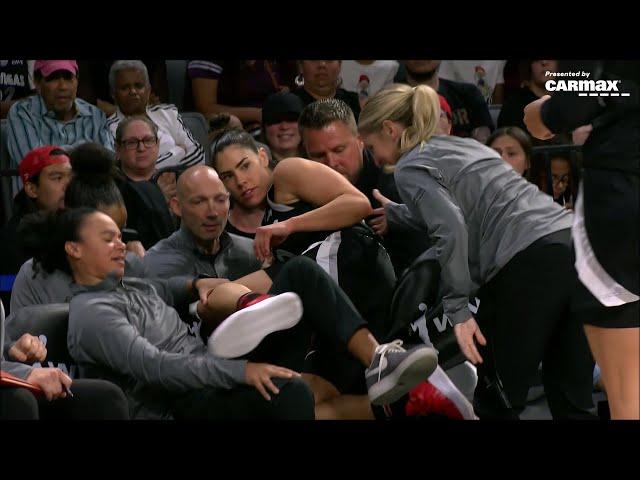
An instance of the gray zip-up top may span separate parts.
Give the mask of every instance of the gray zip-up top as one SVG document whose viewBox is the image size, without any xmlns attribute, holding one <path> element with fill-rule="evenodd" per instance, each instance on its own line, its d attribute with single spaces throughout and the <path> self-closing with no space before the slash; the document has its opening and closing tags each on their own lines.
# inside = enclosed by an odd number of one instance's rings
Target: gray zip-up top
<svg viewBox="0 0 640 480">
<path fill-rule="evenodd" d="M 470 294 L 493 277 L 511 258 L 541 237 L 571 227 L 573 215 L 553 201 L 552 197 L 542 192 L 518 174 L 493 150 L 474 140 L 450 136 L 434 136 L 429 141 L 419 144 L 400 158 L 394 173 L 399 194 L 413 216 L 422 222 L 434 243 L 435 253 L 441 267 L 444 312 L 454 324 L 462 323 L 472 317 L 467 305 Z"/>
<path fill-rule="evenodd" d="M 55 303 L 69 303 L 72 296 L 71 287 L 73 281 L 70 275 L 60 270 L 56 270 L 49 274 L 41 268 L 35 272 L 33 266 L 33 259 L 29 259 L 21 267 L 16 277 L 11 294 L 11 314 L 9 318 L 22 307 L 33 305 Z M 127 252 L 125 260 L 125 277 L 144 277 L 144 267 L 141 258 L 133 252 Z"/>
<path fill-rule="evenodd" d="M 121 280 L 112 274 L 99 284 L 92 286 L 72 285 L 74 295 L 70 303 L 68 342 L 69 352 L 79 365 L 82 376 L 106 378 L 120 385 L 129 398 L 131 415 L 135 418 L 170 418 L 168 402 L 172 394 L 208 387 L 230 389 L 245 382 L 246 361 L 219 359 L 208 354 L 206 347 L 201 340 L 190 335 L 187 325 L 181 321 L 175 309 L 170 306 L 188 303 L 192 298 L 189 284 L 193 277 L 172 278 L 168 280 L 126 278 Z"/>
<path fill-rule="evenodd" d="M 177 275 L 188 275 L 192 276 L 207 275 L 216 278 L 226 278 L 232 281 L 261 269 L 261 263 L 257 260 L 253 248 L 253 241 L 247 238 L 223 232 L 220 238 L 220 251 L 214 255 L 205 255 L 197 245 L 192 234 L 183 226 L 169 237 L 160 241 L 147 252 L 143 261 L 145 268 L 145 276 L 149 277 L 164 278 Z"/>
</svg>

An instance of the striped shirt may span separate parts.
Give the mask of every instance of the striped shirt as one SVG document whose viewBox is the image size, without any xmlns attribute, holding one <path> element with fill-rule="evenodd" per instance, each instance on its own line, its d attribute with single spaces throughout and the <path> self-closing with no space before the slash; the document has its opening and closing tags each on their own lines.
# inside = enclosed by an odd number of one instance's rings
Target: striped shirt
<svg viewBox="0 0 640 480">
<path fill-rule="evenodd" d="M 8 114 L 7 145 L 11 160 L 11 168 L 17 168 L 20 161 L 28 152 L 35 148 L 46 145 L 55 145 L 65 149 L 69 149 L 86 142 L 96 142 L 111 150 L 115 149 L 113 139 L 106 125 L 106 118 L 103 112 L 96 107 L 81 99 L 75 99 L 76 116 L 68 122 L 63 122 L 56 119 L 54 111 L 48 110 L 41 96 L 35 95 L 16 102 L 10 109 Z M 21 181 L 16 179 L 18 183 L 14 182 L 14 188 L 21 188 Z"/>
<path fill-rule="evenodd" d="M 159 152 L 156 164 L 158 169 L 177 166 L 186 167 L 204 163 L 205 159 L 204 149 L 185 125 L 176 107 L 169 104 L 161 104 L 146 108 L 146 114 L 158 127 L 158 138 Z M 118 125 L 126 117 L 119 109 L 107 119 L 107 125 L 114 139 Z"/>
</svg>

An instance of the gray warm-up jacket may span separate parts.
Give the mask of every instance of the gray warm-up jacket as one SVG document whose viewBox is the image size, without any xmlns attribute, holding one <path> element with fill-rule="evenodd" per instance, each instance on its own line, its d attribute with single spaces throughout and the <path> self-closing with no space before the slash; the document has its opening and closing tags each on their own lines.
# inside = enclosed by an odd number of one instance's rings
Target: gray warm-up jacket
<svg viewBox="0 0 640 480">
<path fill-rule="evenodd" d="M 434 136 L 427 142 L 422 142 L 401 157 L 394 172 L 397 190 L 418 227 L 423 228 L 434 243 L 435 255 L 441 267 L 444 312 L 455 325 L 470 319 L 471 314 L 467 307 L 469 296 L 490 279 L 518 253 L 543 236 L 571 227 L 573 215 L 553 201 L 552 197 L 544 193 L 517 173 L 492 149 L 483 145 L 475 140 L 450 136 Z"/>
<path fill-rule="evenodd" d="M 209 355 L 202 340 L 189 334 L 188 328 L 171 305 L 177 306 L 195 300 L 195 295 L 191 292 L 190 283 L 193 277 L 176 277 L 168 280 L 127 278 L 121 279 L 111 275 L 99 284 L 92 286 L 72 285 L 74 295 L 70 303 L 68 338 L 69 351 L 80 367 L 82 376 L 105 378 L 119 384 L 128 396 L 133 418 L 170 418 L 168 399 L 170 395 L 207 387 L 230 389 L 245 382 L 246 361 L 221 359 Z"/>
</svg>

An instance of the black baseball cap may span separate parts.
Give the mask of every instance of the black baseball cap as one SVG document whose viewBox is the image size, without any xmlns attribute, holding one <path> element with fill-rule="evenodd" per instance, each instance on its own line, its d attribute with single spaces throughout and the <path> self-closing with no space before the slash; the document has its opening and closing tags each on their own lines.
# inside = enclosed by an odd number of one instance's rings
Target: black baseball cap
<svg viewBox="0 0 640 480">
<path fill-rule="evenodd" d="M 262 109 L 262 117 L 264 125 L 270 125 L 286 121 L 297 121 L 304 107 L 303 101 L 296 95 L 290 92 L 280 92 L 271 95 L 265 99 Z"/>
</svg>

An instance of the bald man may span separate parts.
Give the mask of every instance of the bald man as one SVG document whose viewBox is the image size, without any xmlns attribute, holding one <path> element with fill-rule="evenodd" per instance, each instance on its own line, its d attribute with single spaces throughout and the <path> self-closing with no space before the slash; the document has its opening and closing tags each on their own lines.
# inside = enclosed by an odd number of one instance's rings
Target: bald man
<svg viewBox="0 0 640 480">
<path fill-rule="evenodd" d="M 252 240 L 225 232 L 229 208 L 229 194 L 215 171 L 209 167 L 200 165 L 189 168 L 180 176 L 177 183 L 177 195 L 170 200 L 170 208 L 175 215 L 181 218 L 181 228 L 169 237 L 159 242 L 149 250 L 144 258 L 145 274 L 150 277 L 166 277 L 185 275 L 199 276 L 200 275 L 233 280 L 259 270 L 261 266 L 254 253 Z"/>
</svg>

